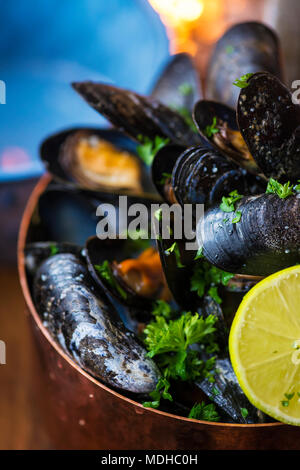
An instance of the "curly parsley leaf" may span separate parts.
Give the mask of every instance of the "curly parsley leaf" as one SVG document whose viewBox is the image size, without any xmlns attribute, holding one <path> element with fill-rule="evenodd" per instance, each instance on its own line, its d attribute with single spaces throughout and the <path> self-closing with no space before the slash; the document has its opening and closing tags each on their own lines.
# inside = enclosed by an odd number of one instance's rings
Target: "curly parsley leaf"
<svg viewBox="0 0 300 470">
<path fill-rule="evenodd" d="M 252 77 L 253 75 L 253 73 L 247 73 L 234 81 L 233 84 L 234 85 L 242 89 L 248 87 L 249 83 L 248 84 L 248 79 Z"/>
<path fill-rule="evenodd" d="M 294 194 L 293 190 L 293 186 L 288 182 L 284 184 L 279 183 L 278 181 L 272 178 L 270 178 L 266 190 L 266 194 L 276 194 L 279 198 L 284 199 Z"/>
<path fill-rule="evenodd" d="M 207 421 L 211 421 L 215 422 L 220 421 L 220 417 L 216 410 L 215 403 L 205 404 L 205 402 L 200 402 L 202 403 L 196 403 L 192 408 L 189 413 L 188 418 Z"/>
<path fill-rule="evenodd" d="M 50 247 L 50 256 L 54 256 L 54 255 L 58 254 L 59 250 L 58 246 L 54 244 L 51 244 Z"/>
<path fill-rule="evenodd" d="M 171 318 L 172 316 L 172 310 L 170 305 L 166 302 L 162 300 L 156 300 L 153 307 L 152 314 L 154 317 L 160 316 L 166 319 L 167 320 Z"/>
<path fill-rule="evenodd" d="M 217 126 L 217 117 L 215 116 L 214 115 L 213 120 L 211 125 L 207 125 L 204 131 L 204 134 L 209 138 L 210 138 L 215 134 L 219 132 L 219 128 Z"/>
<path fill-rule="evenodd" d="M 139 135 L 138 140 L 142 143 L 137 146 L 137 153 L 141 159 L 147 166 L 151 165 L 156 154 L 159 150 L 169 143 L 169 138 L 164 138 L 157 136 L 155 137 L 154 141 L 145 136 Z"/>
<path fill-rule="evenodd" d="M 170 383 L 167 378 L 163 377 L 161 377 L 158 382 L 156 387 L 154 391 L 150 392 L 149 395 L 153 400 L 153 401 L 144 402 L 143 405 L 145 407 L 158 408 L 160 404 L 162 398 L 170 401 L 174 401 L 171 395 L 168 391 L 170 387 Z"/>
</svg>

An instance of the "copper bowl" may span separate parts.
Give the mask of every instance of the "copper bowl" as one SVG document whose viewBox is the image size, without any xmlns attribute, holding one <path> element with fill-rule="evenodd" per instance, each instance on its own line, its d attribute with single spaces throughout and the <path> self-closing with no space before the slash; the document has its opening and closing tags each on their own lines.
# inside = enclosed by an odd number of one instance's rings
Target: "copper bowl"
<svg viewBox="0 0 300 470">
<path fill-rule="evenodd" d="M 50 182 L 50 175 L 45 175 L 38 183 L 31 195 L 25 210 L 20 229 L 18 245 L 18 264 L 21 286 L 29 313 L 29 317 L 36 346 L 36 352 L 40 367 L 35 375 L 37 395 L 36 399 L 42 418 L 41 426 L 45 429 L 56 449 L 111 449 L 127 450 L 136 449 L 160 450 L 165 449 L 174 450 L 261 449 L 300 449 L 300 428 L 277 423 L 247 425 L 214 423 L 190 419 L 147 408 L 100 383 L 79 367 L 60 347 L 52 338 L 42 323 L 32 301 L 26 277 L 24 261 L 24 247 L 26 243 L 30 222 L 39 197 Z"/>
</svg>

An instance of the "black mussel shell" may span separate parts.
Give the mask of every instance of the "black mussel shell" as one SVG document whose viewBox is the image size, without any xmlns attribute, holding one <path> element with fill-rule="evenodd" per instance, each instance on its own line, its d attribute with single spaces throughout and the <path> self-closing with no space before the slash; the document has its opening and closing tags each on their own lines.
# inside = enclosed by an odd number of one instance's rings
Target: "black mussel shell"
<svg viewBox="0 0 300 470">
<path fill-rule="evenodd" d="M 289 180 L 295 182 L 300 178 L 300 105 L 293 104 L 291 92 L 275 77 L 267 73 L 257 73 L 248 79 L 248 86 L 242 89 L 239 96 L 237 118 L 242 135 L 259 167 L 267 177 L 272 177 L 285 181 Z"/>
<path fill-rule="evenodd" d="M 279 78 L 282 78 L 280 48 L 278 39 L 275 33 L 264 24 L 256 22 L 248 22 L 238 24 L 229 29 L 218 41 L 209 64 L 206 80 L 206 98 L 221 102 L 235 109 L 239 92 L 239 88 L 233 86 L 233 82 L 245 74 L 266 71 L 271 73 Z"/>
<path fill-rule="evenodd" d="M 118 320 L 118 316 L 105 294 L 97 285 L 97 291 L 84 263 L 76 255 L 64 253 L 52 256 L 41 265 L 36 275 L 34 283 L 34 298 L 37 309 L 42 318 L 45 325 L 67 353 L 85 370 L 108 385 L 128 392 L 146 394 L 154 389 L 159 377 L 159 372 L 153 361 L 147 358 L 146 351 L 140 344 L 131 332 L 126 330 Z"/>
<path fill-rule="evenodd" d="M 208 206 L 220 201 L 224 195 L 228 195 L 231 191 L 236 189 L 243 194 L 245 191 L 245 180 L 243 171 L 238 167 L 213 150 L 202 147 L 194 147 L 186 150 L 177 160 L 172 173 L 172 184 L 175 196 L 177 200 L 181 205 L 188 204 L 204 204 Z"/>
<path fill-rule="evenodd" d="M 194 120 L 198 128 L 200 134 L 207 144 L 219 152 L 228 159 L 234 162 L 251 173 L 256 175 L 261 172 L 252 156 L 239 132 L 239 129 L 236 120 L 236 112 L 231 108 L 221 103 L 213 102 L 215 101 L 202 100 L 195 105 L 194 112 Z M 227 132 L 227 130 L 236 136 L 240 136 L 239 149 L 230 143 L 230 137 Z M 207 128 L 213 125 L 214 120 L 216 120 L 219 131 L 213 134 L 208 133 Z"/>
<path fill-rule="evenodd" d="M 195 66 L 193 59 L 188 53 L 180 53 L 172 56 L 170 60 L 155 84 L 151 93 L 151 96 L 165 105 L 175 109 L 185 109 L 192 113 L 194 105 L 201 97 L 202 93 L 200 87 L 200 78 Z"/>
<path fill-rule="evenodd" d="M 151 170 L 152 176 L 152 180 L 158 192 L 166 202 L 171 203 L 171 204 L 176 202 L 174 192 L 172 186 L 172 172 L 176 162 L 179 156 L 185 151 L 185 147 L 178 145 L 170 144 L 165 146 L 157 152 L 153 160 Z"/>
<path fill-rule="evenodd" d="M 74 158 L 76 145 L 81 138 L 94 138 L 108 142 L 121 151 L 129 152 L 135 159 L 137 144 L 121 132 L 113 129 L 81 128 L 72 128 L 60 132 L 51 136 L 44 140 L 40 148 L 40 152 L 41 158 L 48 172 L 53 176 L 55 180 L 69 186 L 81 187 L 83 189 L 88 189 L 106 191 L 111 191 L 110 185 L 101 184 L 97 184 L 84 175 L 76 162 L 76 158 Z M 132 187 L 128 190 L 122 183 L 114 185 L 115 189 L 119 191 L 126 190 L 126 192 L 138 193 L 143 191 L 146 192 L 154 192 L 146 167 L 140 162 L 140 181 L 136 181 L 136 188 Z"/>
<path fill-rule="evenodd" d="M 170 220 L 165 220 L 163 212 L 160 221 L 155 221 L 156 240 L 159 253 L 167 284 L 177 304 L 184 309 L 191 309 L 196 311 L 200 303 L 198 295 L 190 290 L 191 277 L 193 273 L 193 261 L 198 251 L 194 249 L 187 249 L 187 243 L 191 242 L 184 237 L 184 225 L 182 220 L 182 239 L 175 239 L 174 235 L 176 232 L 174 225 L 178 220 L 170 216 Z"/>
<path fill-rule="evenodd" d="M 137 310 L 140 317 L 142 313 L 148 312 L 152 311 L 155 298 L 149 298 L 138 294 L 134 291 L 119 277 L 114 276 L 113 271 L 113 262 L 120 262 L 125 259 L 137 257 L 141 251 L 140 249 L 134 250 L 134 241 L 129 239 L 105 240 L 100 240 L 96 237 L 90 237 L 86 243 L 86 253 L 88 268 L 95 282 L 101 286 L 107 293 L 115 298 L 122 304 Z M 101 265 L 104 261 L 108 261 L 113 276 L 115 281 L 113 285 L 101 276 L 97 270 L 97 266 Z"/>
<path fill-rule="evenodd" d="M 263 414 L 252 405 L 247 398 L 240 387 L 228 357 L 218 358 L 215 365 L 216 369 L 214 376 L 215 381 L 211 382 L 206 378 L 200 382 L 196 382 L 196 384 L 201 390 L 208 397 L 228 416 L 235 422 L 247 424 L 255 423 L 263 421 Z"/>
<path fill-rule="evenodd" d="M 221 352 L 225 353 L 228 348 L 228 342 L 229 330 L 226 323 L 221 306 L 212 298 L 209 296 L 205 296 L 203 300 L 202 307 L 201 311 L 204 317 L 211 315 L 217 318 L 215 325 L 216 330 L 215 334 L 217 343 Z"/>
<path fill-rule="evenodd" d="M 104 232 L 122 233 L 123 229 L 118 222 L 122 222 L 126 231 L 127 209 L 125 204 L 123 211 L 119 197 L 124 197 L 124 194 L 85 190 L 53 184 L 49 186 L 47 190 L 42 194 L 39 200 L 37 214 L 38 223 L 41 231 L 40 240 L 55 240 L 59 242 L 68 242 L 83 246 L 88 238 L 96 234 L 96 229 L 103 230 L 99 225 L 100 220 L 96 213 L 99 206 L 105 204 L 111 209 L 111 205 L 116 210 L 109 213 L 106 219 L 107 227 L 103 227 Z M 151 216 L 151 204 L 158 201 L 145 196 L 141 197 L 131 195 L 127 197 L 127 207 L 136 204 L 142 203 L 147 206 L 149 216 L 148 224 Z M 128 216 L 128 223 L 134 220 L 135 216 Z"/>
<path fill-rule="evenodd" d="M 199 224 L 198 229 L 199 242 L 203 247 L 203 254 L 209 262 L 228 272 L 258 276 L 267 276 L 277 271 L 299 263 L 300 259 L 300 198 L 296 196 L 290 196 L 285 199 L 280 199 L 276 194 L 262 194 L 262 195 L 246 197 L 240 200 L 236 205 L 235 212 L 225 213 L 217 206 L 208 210 Z M 237 211 L 241 212 L 240 222 L 232 223 Z"/>
<path fill-rule="evenodd" d="M 42 262 L 47 259 L 56 254 L 65 253 L 70 253 L 75 255 L 80 258 L 83 256 L 82 249 L 80 246 L 70 243 L 60 243 L 53 241 L 43 241 L 41 242 L 36 242 L 28 243 L 25 247 L 24 251 L 25 257 L 25 263 L 27 274 L 31 276 L 34 276 Z"/>
<path fill-rule="evenodd" d="M 131 137 L 139 141 L 141 136 L 154 140 L 156 136 L 164 138 L 168 138 L 170 142 L 188 146 L 199 143 L 201 137 L 192 130 L 183 117 L 177 112 L 150 97 L 139 95 L 131 91 L 105 84 L 89 82 L 78 82 L 73 84 L 74 89 L 97 111 L 109 120 L 118 129 L 125 132 Z"/>
</svg>

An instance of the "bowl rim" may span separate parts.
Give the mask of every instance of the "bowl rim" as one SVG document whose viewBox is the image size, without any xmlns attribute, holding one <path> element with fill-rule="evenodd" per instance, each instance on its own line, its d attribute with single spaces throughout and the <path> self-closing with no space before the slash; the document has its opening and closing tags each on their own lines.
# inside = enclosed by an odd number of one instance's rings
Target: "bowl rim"
<svg viewBox="0 0 300 470">
<path fill-rule="evenodd" d="M 73 368 L 79 373 L 94 384 L 118 399 L 123 400 L 137 408 L 141 409 L 143 413 L 152 413 L 180 421 L 195 423 L 203 426 L 237 428 L 243 429 L 256 428 L 276 428 L 280 427 L 284 428 L 289 426 L 281 422 L 249 424 L 234 423 L 212 422 L 194 419 L 177 415 L 156 409 L 144 407 L 141 403 L 135 401 L 108 387 L 100 382 L 85 371 L 69 356 L 63 350 L 60 346 L 51 336 L 49 332 L 43 324 L 34 306 L 27 280 L 25 265 L 25 255 L 24 250 L 26 243 L 27 235 L 32 216 L 40 196 L 44 191 L 52 179 L 52 177 L 49 173 L 45 173 L 38 181 L 31 194 L 26 204 L 21 221 L 18 238 L 17 251 L 19 279 L 24 299 L 27 307 L 33 319 L 35 324 L 40 332 L 50 344 L 57 353 Z"/>
</svg>

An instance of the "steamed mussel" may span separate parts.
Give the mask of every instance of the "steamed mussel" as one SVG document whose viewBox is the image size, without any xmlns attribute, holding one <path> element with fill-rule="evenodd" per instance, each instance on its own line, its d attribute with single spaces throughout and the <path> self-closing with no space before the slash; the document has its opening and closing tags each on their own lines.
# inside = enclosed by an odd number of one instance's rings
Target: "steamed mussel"
<svg viewBox="0 0 300 470">
<path fill-rule="evenodd" d="M 298 140 L 299 108 L 293 103 L 289 92 L 280 81 L 282 77 L 278 40 L 273 32 L 260 23 L 243 23 L 232 28 L 221 38 L 212 57 L 206 79 L 206 93 L 203 99 L 192 59 L 184 53 L 174 56 L 148 97 L 111 85 L 86 81 L 72 85 L 91 106 L 108 119 L 115 129 L 75 129 L 58 134 L 43 143 L 41 154 L 55 180 L 41 197 L 31 228 L 29 240 L 26 255 L 28 277 L 37 309 L 45 325 L 60 345 L 82 368 L 102 382 L 129 394 L 148 395 L 144 406 L 179 412 L 192 418 L 248 424 L 268 421 L 266 417 L 249 402 L 240 387 L 231 365 L 228 352 L 228 334 L 235 312 L 244 295 L 262 277 L 299 262 L 300 244 Z M 154 203 L 165 202 L 155 214 L 156 239 L 151 241 L 118 236 L 107 239 L 94 230 L 98 221 L 95 215 L 99 204 L 114 207 L 118 215 L 118 197 L 127 194 L 129 204 L 143 203 L 147 210 Z M 153 187 L 149 186 L 149 173 L 137 158 L 141 145 L 147 147 Z M 176 210 L 184 210 L 190 206 L 191 227 L 185 232 L 185 211 L 177 219 Z M 207 414 L 191 412 L 192 400 L 198 402 Z M 166 226 L 162 207 L 173 210 Z M 203 206 L 204 214 L 199 221 L 195 215 L 198 204 Z M 157 193 L 150 199 L 145 194 L 148 186 Z M 176 236 L 176 223 L 183 227 L 181 238 Z M 198 244 L 187 245 L 197 235 Z M 121 223 L 109 220 L 110 227 Z M 232 84 L 235 79 L 241 92 Z"/>
</svg>

